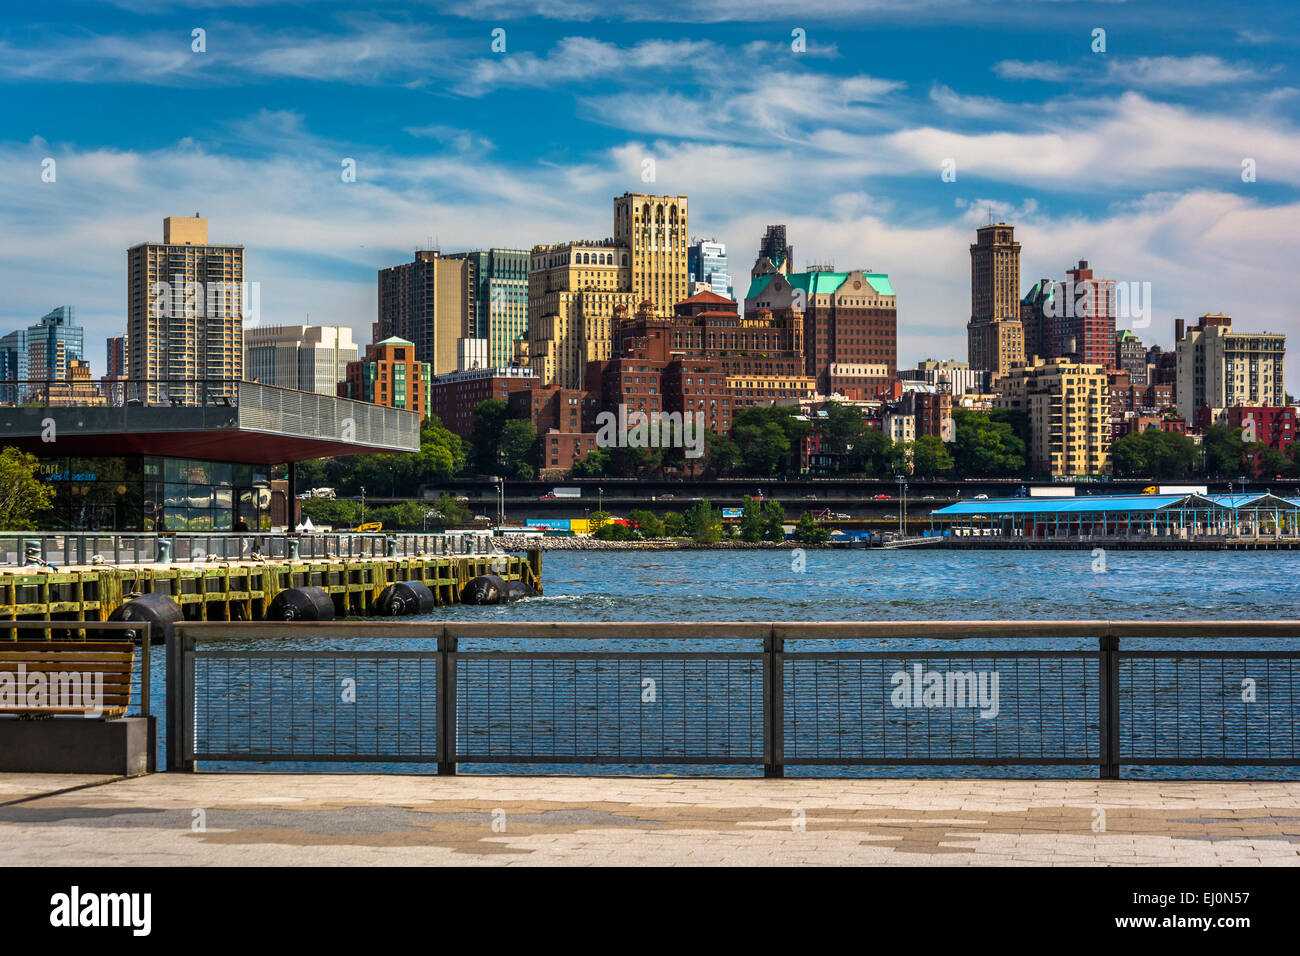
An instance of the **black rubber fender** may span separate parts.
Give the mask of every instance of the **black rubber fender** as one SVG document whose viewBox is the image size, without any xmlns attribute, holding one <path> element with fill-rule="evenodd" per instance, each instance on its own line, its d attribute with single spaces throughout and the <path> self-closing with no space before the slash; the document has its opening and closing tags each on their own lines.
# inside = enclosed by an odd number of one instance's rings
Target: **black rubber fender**
<svg viewBox="0 0 1300 956">
<path fill-rule="evenodd" d="M 388 616 L 397 616 L 430 613 L 436 606 L 436 601 L 433 593 L 424 583 L 417 581 L 397 582 L 386 587 L 375 601 L 372 610 L 375 615 Z"/>
<path fill-rule="evenodd" d="M 277 594 L 267 609 L 266 619 L 276 621 L 331 621 L 334 617 L 334 603 L 329 594 L 318 586 L 306 586 L 286 589 Z"/>
</svg>

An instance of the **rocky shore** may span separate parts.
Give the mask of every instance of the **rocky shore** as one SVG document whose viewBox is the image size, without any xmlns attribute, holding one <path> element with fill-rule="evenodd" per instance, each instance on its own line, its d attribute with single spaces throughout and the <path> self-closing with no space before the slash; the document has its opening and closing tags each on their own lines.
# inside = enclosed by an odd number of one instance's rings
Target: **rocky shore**
<svg viewBox="0 0 1300 956">
<path fill-rule="evenodd" d="M 798 548 L 821 547 L 791 541 L 767 542 L 722 541 L 715 544 L 698 544 L 688 539 L 649 539 L 629 542 L 605 541 L 590 537 L 553 537 L 513 536 L 507 535 L 493 539 L 494 545 L 502 551 L 511 552 L 530 550 L 557 551 L 656 551 L 679 550 L 792 550 Z"/>
</svg>

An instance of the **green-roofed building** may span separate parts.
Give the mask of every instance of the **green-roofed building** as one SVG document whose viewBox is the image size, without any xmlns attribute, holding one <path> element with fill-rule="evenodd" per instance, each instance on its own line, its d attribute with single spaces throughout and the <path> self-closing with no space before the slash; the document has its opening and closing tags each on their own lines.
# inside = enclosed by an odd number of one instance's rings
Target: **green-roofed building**
<svg viewBox="0 0 1300 956">
<path fill-rule="evenodd" d="M 806 374 L 816 379 L 818 391 L 824 395 L 841 394 L 851 398 L 867 398 L 893 381 L 897 374 L 897 316 L 895 292 L 887 274 L 865 270 L 788 272 L 781 268 L 789 262 L 759 257 L 743 304 L 746 317 L 756 317 L 769 310 L 775 318 L 802 319 Z"/>
</svg>

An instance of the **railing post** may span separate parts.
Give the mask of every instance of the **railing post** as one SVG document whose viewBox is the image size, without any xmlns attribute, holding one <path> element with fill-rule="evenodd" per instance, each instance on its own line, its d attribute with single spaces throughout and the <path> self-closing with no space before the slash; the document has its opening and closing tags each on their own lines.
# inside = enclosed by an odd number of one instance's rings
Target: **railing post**
<svg viewBox="0 0 1300 956">
<path fill-rule="evenodd" d="M 166 750 L 168 771 L 194 771 L 194 761 L 187 757 L 192 739 L 193 705 L 192 666 L 193 636 L 184 633 L 182 628 L 171 628 L 166 637 Z"/>
<path fill-rule="evenodd" d="M 456 680 L 454 655 L 458 646 L 458 639 L 447 635 L 445 629 L 438 639 L 437 676 L 438 681 L 437 694 L 438 759 L 437 770 L 438 775 L 450 776 L 456 774 Z"/>
<path fill-rule="evenodd" d="M 764 640 L 763 670 L 764 674 L 764 778 L 779 778 L 784 776 L 783 733 L 784 728 L 783 671 L 784 639 L 777 636 L 774 626 Z"/>
<path fill-rule="evenodd" d="M 1099 688 L 1100 779 L 1119 779 L 1119 701 L 1118 638 L 1108 632 L 1100 637 Z"/>
</svg>

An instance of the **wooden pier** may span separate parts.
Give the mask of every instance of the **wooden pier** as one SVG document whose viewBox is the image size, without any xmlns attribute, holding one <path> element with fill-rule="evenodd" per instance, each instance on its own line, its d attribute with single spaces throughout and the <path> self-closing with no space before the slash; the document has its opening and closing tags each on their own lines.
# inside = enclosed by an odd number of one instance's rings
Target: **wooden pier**
<svg viewBox="0 0 1300 956">
<path fill-rule="evenodd" d="M 171 596 L 181 608 L 185 619 L 199 621 L 256 621 L 264 619 L 269 605 L 278 593 L 293 587 L 318 586 L 333 597 L 336 617 L 363 617 L 371 614 L 374 603 L 386 586 L 403 581 L 421 581 L 431 590 L 439 607 L 457 603 L 465 583 L 482 574 L 495 573 L 508 580 L 525 582 L 541 592 L 541 551 L 529 551 L 526 556 L 503 554 L 465 554 L 424 556 L 246 560 L 201 564 L 152 564 L 64 567 L 54 570 L 31 566 L 0 569 L 0 636 L 12 637 L 15 631 L 3 629 L 3 620 L 106 621 L 117 607 L 137 595 L 156 593 Z"/>
</svg>

